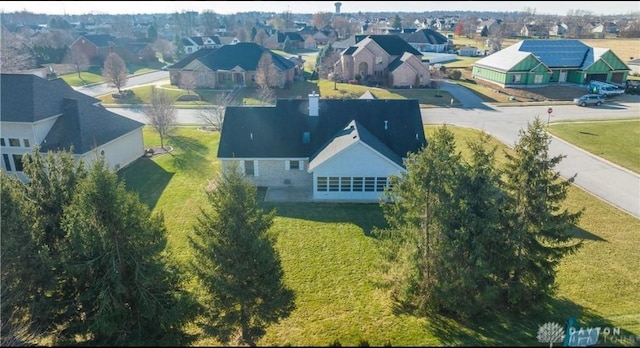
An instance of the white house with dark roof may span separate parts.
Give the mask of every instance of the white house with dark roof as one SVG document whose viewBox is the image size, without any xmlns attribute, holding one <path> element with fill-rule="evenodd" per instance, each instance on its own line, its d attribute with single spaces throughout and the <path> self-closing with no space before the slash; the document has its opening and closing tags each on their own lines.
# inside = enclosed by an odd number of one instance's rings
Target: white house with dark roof
<svg viewBox="0 0 640 348">
<path fill-rule="evenodd" d="M 378 200 L 393 175 L 397 176 L 406 171 L 404 162 L 409 153 L 417 152 L 427 144 L 418 101 L 411 99 L 322 99 L 315 92 L 306 99 L 278 99 L 275 106 L 231 106 L 226 108 L 217 157 L 221 160 L 223 168 L 227 168 L 232 162 L 237 162 L 247 178 L 257 186 L 271 188 L 292 187 L 307 193 L 309 201 L 374 202 Z"/>
<path fill-rule="evenodd" d="M 74 90 L 62 79 L 48 80 L 30 74 L 1 74 L 0 137 L 2 170 L 8 173 L 15 173 L 22 180 L 27 180 L 22 171 L 22 155 L 32 151 L 36 145 L 43 152 L 73 149 L 73 155 L 76 160 L 81 160 L 89 165 L 99 156 L 103 156 L 107 165 L 114 170 L 119 170 L 144 155 L 144 146 L 142 132 L 144 124 L 119 115 L 107 110 L 99 104 L 99 100 Z"/>
</svg>

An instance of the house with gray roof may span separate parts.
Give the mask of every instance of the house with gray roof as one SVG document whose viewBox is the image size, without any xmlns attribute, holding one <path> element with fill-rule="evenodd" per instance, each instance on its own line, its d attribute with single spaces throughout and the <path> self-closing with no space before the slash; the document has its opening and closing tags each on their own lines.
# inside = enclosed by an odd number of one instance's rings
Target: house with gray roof
<svg viewBox="0 0 640 348">
<path fill-rule="evenodd" d="M 293 187 L 304 192 L 310 201 L 374 202 L 378 200 L 393 175 L 398 176 L 406 171 L 405 160 L 409 153 L 417 152 L 427 145 L 418 100 L 408 99 L 321 99 L 317 93 L 311 93 L 308 99 L 278 99 L 275 106 L 231 106 L 226 108 L 217 157 L 221 160 L 223 169 L 236 162 L 253 184 L 260 187 L 275 188 Z"/>
<path fill-rule="evenodd" d="M 100 156 L 104 157 L 107 165 L 114 170 L 119 170 L 144 155 L 144 146 L 142 132 L 144 124 L 109 111 L 99 104 L 99 100 L 74 90 L 62 79 L 49 80 L 28 74 L 0 74 L 1 95 L 0 116 L 0 138 L 2 157 L 2 170 L 15 174 L 23 180 L 27 180 L 22 171 L 22 155 L 31 151 L 37 146 L 41 152 L 56 151 L 73 149 L 74 158 L 90 165 Z"/>
<path fill-rule="evenodd" d="M 472 63 L 472 77 L 496 84 L 502 87 L 532 87 L 566 83 L 587 84 L 591 81 L 601 81 L 621 85 L 625 84 L 630 69 L 611 49 L 590 47 L 579 40 L 563 39 L 541 39 L 536 40 L 526 39 Z"/>
<path fill-rule="evenodd" d="M 412 46 L 421 52 L 433 52 L 440 53 L 448 51 L 452 44 L 448 38 L 442 34 L 434 30 L 428 29 L 421 29 L 414 32 L 402 34 L 403 39 Z"/>
<path fill-rule="evenodd" d="M 301 73 L 293 62 L 256 43 L 250 42 L 241 42 L 231 45 L 224 45 L 219 48 L 202 48 L 167 68 L 170 74 L 171 85 L 180 85 L 180 80 L 186 78 L 196 81 L 196 87 L 201 88 L 231 89 L 235 86 L 255 86 L 255 77 L 261 57 L 268 54 L 271 58 L 270 74 L 268 80 L 269 86 L 282 88 L 293 82 L 296 75 Z"/>
<path fill-rule="evenodd" d="M 429 62 L 422 62 L 422 54 L 398 35 L 369 35 L 362 38 L 356 37 L 356 43 L 342 51 L 340 59 L 335 66 L 335 75 L 345 80 L 354 80 L 356 74 L 361 75 L 361 81 L 366 84 L 378 84 L 395 88 L 428 86 L 430 82 Z"/>
<path fill-rule="evenodd" d="M 192 37 L 187 37 L 182 39 L 182 44 L 184 47 L 186 54 L 190 54 L 203 48 L 217 48 L 222 46 L 221 39 L 217 36 L 196 36 Z"/>
</svg>

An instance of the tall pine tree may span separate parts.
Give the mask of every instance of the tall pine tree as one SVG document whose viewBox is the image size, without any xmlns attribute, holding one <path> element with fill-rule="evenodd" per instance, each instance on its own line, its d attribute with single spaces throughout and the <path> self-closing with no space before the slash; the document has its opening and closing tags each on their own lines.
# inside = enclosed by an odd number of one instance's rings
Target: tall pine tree
<svg viewBox="0 0 640 348">
<path fill-rule="evenodd" d="M 582 215 L 582 211 L 572 212 L 563 207 L 569 188 L 575 179 L 575 175 L 567 180 L 563 179 L 555 168 L 565 156 L 550 156 L 549 147 L 552 138 L 545 130 L 541 120 L 537 118 L 528 124 L 526 130 L 521 130 L 518 141 L 515 145 L 514 154 L 506 154 L 508 162 L 504 171 L 504 186 L 509 194 L 509 203 L 504 215 L 504 226 L 510 231 L 509 246 L 504 252 L 512 253 L 508 271 L 503 276 L 507 289 L 505 301 L 516 309 L 530 305 L 553 293 L 555 289 L 556 266 L 563 257 L 576 251 L 582 243 L 571 240 L 574 226 Z"/>
<path fill-rule="evenodd" d="M 432 308 L 436 303 L 433 298 L 439 269 L 436 268 L 442 236 L 442 227 L 437 218 L 442 215 L 442 202 L 450 199 L 451 191 L 461 168 L 461 156 L 456 150 L 455 140 L 451 131 L 445 126 L 437 130 L 426 148 L 409 155 L 407 161 L 407 172 L 400 177 L 392 177 L 391 182 L 392 190 L 386 191 L 382 209 L 390 228 L 386 233 L 392 242 L 391 255 L 405 255 L 405 259 L 396 259 L 391 261 L 406 263 L 407 270 L 400 272 L 406 278 L 399 280 L 395 295 L 395 300 L 410 308 L 427 309 Z"/>
<path fill-rule="evenodd" d="M 222 171 L 215 184 L 215 188 L 207 193 L 210 209 L 203 209 L 194 228 L 193 236 L 189 240 L 194 251 L 193 268 L 205 292 L 202 302 L 203 308 L 202 312 L 206 318 L 205 330 L 224 343 L 246 344 L 255 345 L 255 341 L 263 335 L 267 326 L 278 321 L 289 314 L 293 308 L 293 292 L 283 284 L 283 272 L 278 254 L 273 245 L 274 241 L 268 233 L 276 211 L 265 213 L 259 206 L 257 198 L 257 189 L 244 178 L 236 164 Z"/>
<path fill-rule="evenodd" d="M 123 182 L 105 166 L 104 159 L 100 157 L 89 170 L 87 179 L 79 183 L 76 193 L 65 211 L 62 225 L 67 235 L 64 264 L 70 278 L 66 296 L 69 303 L 67 314 L 69 321 L 59 338 L 60 343 L 67 343 L 77 335 L 86 337 L 91 345 L 177 345 L 189 343 L 188 337 L 183 330 L 184 325 L 192 319 L 193 309 L 186 291 L 182 288 L 179 274 L 165 254 L 166 232 L 162 215 L 152 215 L 135 193 L 126 190 Z"/>
</svg>

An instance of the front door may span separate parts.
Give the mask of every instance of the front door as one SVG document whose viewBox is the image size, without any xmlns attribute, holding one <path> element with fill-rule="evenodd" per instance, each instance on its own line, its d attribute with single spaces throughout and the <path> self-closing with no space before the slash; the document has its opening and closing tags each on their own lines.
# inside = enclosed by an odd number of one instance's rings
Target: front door
<svg viewBox="0 0 640 348">
<path fill-rule="evenodd" d="M 565 71 L 561 71 L 559 75 L 559 79 L 558 82 L 561 83 L 562 83 L 566 82 L 567 74 L 567 72 Z"/>
</svg>

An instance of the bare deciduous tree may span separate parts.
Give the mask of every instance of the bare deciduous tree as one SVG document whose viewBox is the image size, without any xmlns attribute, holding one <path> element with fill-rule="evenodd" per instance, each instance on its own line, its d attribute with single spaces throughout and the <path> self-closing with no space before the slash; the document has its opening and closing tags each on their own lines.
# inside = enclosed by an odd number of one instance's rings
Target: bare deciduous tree
<svg viewBox="0 0 640 348">
<path fill-rule="evenodd" d="M 155 51 L 161 53 L 163 61 L 173 61 L 176 56 L 176 47 L 172 42 L 165 39 L 159 38 L 152 44 L 152 47 Z"/>
<path fill-rule="evenodd" d="M 162 148 L 164 148 L 164 139 L 174 130 L 176 126 L 177 112 L 173 101 L 166 92 L 157 89 L 153 86 L 152 90 L 150 103 L 145 106 L 144 109 L 145 113 L 149 120 L 152 127 L 158 132 Z"/>
<path fill-rule="evenodd" d="M 102 72 L 104 79 L 108 82 L 112 84 L 117 88 L 119 93 L 122 94 L 121 88 L 125 86 L 127 82 L 128 76 L 128 72 L 124 61 L 116 52 L 112 52 L 107 55 L 105 60 Z"/>
<path fill-rule="evenodd" d="M 260 59 L 258 65 L 256 72 L 255 79 L 256 84 L 260 87 L 264 86 L 268 87 L 274 85 L 274 75 L 275 71 L 272 55 L 265 51 Z"/>
<path fill-rule="evenodd" d="M 318 29 L 322 29 L 328 25 L 331 21 L 333 14 L 329 12 L 318 12 L 314 14 L 313 13 L 312 21 L 312 25 L 316 27 Z"/>
<path fill-rule="evenodd" d="M 196 90 L 197 84 L 197 79 L 194 73 L 182 73 L 181 75 L 180 73 L 179 84 L 180 88 L 185 90 L 189 93 L 187 94 L 190 95 L 192 91 Z"/>
<path fill-rule="evenodd" d="M 2 72 L 14 72 L 35 67 L 35 60 L 29 48 L 28 40 L 22 35 L 18 33 L 11 33 L 2 26 L 0 37 L 0 68 Z"/>
<path fill-rule="evenodd" d="M 260 85 L 258 89 L 258 97 L 262 102 L 264 104 L 273 104 L 273 102 L 275 98 L 275 93 L 273 89 L 267 85 Z"/>
<path fill-rule="evenodd" d="M 258 44 L 262 46 L 264 46 L 264 44 L 267 38 L 268 38 L 268 34 L 266 33 L 264 29 L 259 29 L 253 41 Z"/>
<path fill-rule="evenodd" d="M 215 131 L 220 131 L 224 120 L 224 116 L 226 109 L 230 102 L 230 95 L 225 93 L 218 93 L 213 102 L 214 106 L 212 108 L 200 109 L 200 119 L 207 124 L 208 127 Z"/>
<path fill-rule="evenodd" d="M 84 81 L 82 78 L 80 73 L 88 68 L 90 63 L 88 58 L 86 54 L 84 54 L 81 50 L 77 49 L 70 49 L 63 60 L 65 63 L 73 65 L 77 73 L 80 80 Z"/>
</svg>

